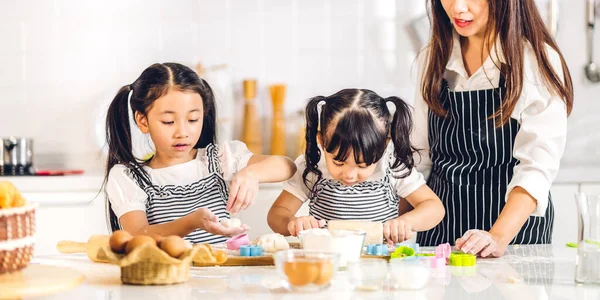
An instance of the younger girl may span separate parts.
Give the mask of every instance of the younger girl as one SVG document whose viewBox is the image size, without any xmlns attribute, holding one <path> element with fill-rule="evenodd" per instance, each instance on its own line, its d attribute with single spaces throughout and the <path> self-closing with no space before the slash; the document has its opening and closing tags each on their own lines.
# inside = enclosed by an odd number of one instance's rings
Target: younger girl
<svg viewBox="0 0 600 300">
<path fill-rule="evenodd" d="M 219 218 L 229 218 L 229 213 L 234 214 L 247 208 L 253 201 L 257 194 L 259 182 L 273 182 L 288 179 L 296 170 L 290 158 L 253 155 L 242 142 L 230 141 L 215 145 L 215 101 L 211 87 L 189 68 L 175 63 L 164 63 L 151 65 L 131 84 L 122 87 L 110 105 L 107 116 L 107 133 L 109 152 L 106 174 L 106 188 L 111 229 L 116 230 L 121 228 L 133 234 L 179 235 L 194 243 L 212 243 L 223 242 L 227 236 L 243 232 L 246 228 L 225 228 L 219 222 Z M 157 152 L 149 160 L 141 161 L 133 155 L 130 128 L 136 126 L 153 141 Z M 128 120 L 128 108 L 132 110 L 133 120 Z"/>
<path fill-rule="evenodd" d="M 426 186 L 422 175 L 413 169 L 413 149 L 409 140 L 412 124 L 408 104 L 396 97 L 383 98 L 372 91 L 361 89 L 346 89 L 328 97 L 319 96 L 311 99 L 306 108 L 306 153 L 295 161 L 299 171 L 284 185 L 284 189 L 268 213 L 268 222 L 273 231 L 286 235 L 294 235 L 305 229 L 323 227 L 328 220 L 346 219 L 384 222 L 384 237 L 390 242 L 401 242 L 411 237 L 413 231 L 422 231 L 432 228 L 443 218 L 444 210 L 439 198 Z M 400 197 L 405 198 L 415 209 L 399 216 Z M 296 218 L 295 214 L 305 201 L 309 201 L 310 215 Z M 393 119 L 387 107 L 387 103 L 393 103 L 396 108 Z"/>
<path fill-rule="evenodd" d="M 435 245 L 446 242 L 455 243 L 458 249 L 483 256 L 501 256 L 509 243 L 526 244 L 545 244 L 551 242 L 554 212 L 549 190 L 558 170 L 566 139 L 567 116 L 573 105 L 573 90 L 569 71 L 556 43 L 545 27 L 533 0 L 430 0 L 428 4 L 431 8 L 432 36 L 429 44 L 419 57 L 419 86 L 415 102 L 415 130 L 413 141 L 417 147 L 428 151 L 419 167 L 431 174 L 427 182 L 441 198 L 447 212 L 443 221 L 431 230 L 419 235 L 418 242 L 423 245 Z"/>
</svg>

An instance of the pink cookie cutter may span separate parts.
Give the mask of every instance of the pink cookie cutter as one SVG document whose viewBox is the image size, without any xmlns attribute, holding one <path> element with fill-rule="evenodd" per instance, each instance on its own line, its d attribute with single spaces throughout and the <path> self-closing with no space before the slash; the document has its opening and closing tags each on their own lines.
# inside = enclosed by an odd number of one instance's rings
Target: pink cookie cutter
<svg viewBox="0 0 600 300">
<path fill-rule="evenodd" d="M 243 246 L 251 244 L 250 240 L 246 234 L 240 234 L 229 239 L 225 242 L 229 250 L 239 250 L 241 245 L 242 246 Z"/>
<path fill-rule="evenodd" d="M 441 244 L 436 247 L 435 252 L 437 258 L 443 258 L 447 260 L 449 257 L 451 253 L 451 247 L 449 243 L 444 243 L 446 244 Z"/>
</svg>

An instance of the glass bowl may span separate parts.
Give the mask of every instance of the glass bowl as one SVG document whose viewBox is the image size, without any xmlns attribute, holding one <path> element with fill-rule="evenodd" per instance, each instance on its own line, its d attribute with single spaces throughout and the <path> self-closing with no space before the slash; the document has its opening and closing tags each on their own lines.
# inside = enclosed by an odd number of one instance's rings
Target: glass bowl
<svg viewBox="0 0 600 300">
<path fill-rule="evenodd" d="M 339 267 L 346 267 L 349 262 L 354 262 L 360 260 L 363 250 L 366 235 L 366 231 L 356 230 L 336 230 L 330 231 L 326 229 L 310 229 L 299 232 L 298 235 L 302 249 L 318 251 L 331 252 L 340 254 L 340 258 Z"/>
<path fill-rule="evenodd" d="M 365 258 L 358 261 L 352 262 L 349 263 L 347 268 L 349 281 L 356 290 L 363 291 L 377 291 L 383 289 L 388 275 L 388 264 L 385 259 L 373 258 Z"/>
<path fill-rule="evenodd" d="M 389 264 L 390 270 L 390 277 L 393 287 L 397 289 L 415 290 L 422 289 L 428 283 L 430 276 L 430 269 L 428 261 L 419 257 L 414 256 L 412 257 L 391 259 Z"/>
<path fill-rule="evenodd" d="M 323 290 L 330 286 L 331 279 L 333 278 L 337 270 L 339 262 L 339 254 L 335 253 L 319 251 L 301 250 L 293 249 L 295 250 L 288 250 L 280 251 L 274 254 L 274 259 L 276 270 L 284 279 L 287 284 L 287 288 L 292 291 L 307 292 Z"/>
</svg>

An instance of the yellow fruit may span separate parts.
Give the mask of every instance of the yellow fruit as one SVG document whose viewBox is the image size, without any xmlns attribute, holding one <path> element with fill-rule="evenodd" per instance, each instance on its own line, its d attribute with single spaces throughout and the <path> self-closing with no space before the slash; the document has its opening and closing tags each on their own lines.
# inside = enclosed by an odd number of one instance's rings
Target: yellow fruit
<svg viewBox="0 0 600 300">
<path fill-rule="evenodd" d="M 10 182 L 6 181 L 0 181 L 0 208 L 7 208 L 23 206 L 25 202 L 21 195 L 14 185 Z"/>
<path fill-rule="evenodd" d="M 13 199 L 13 207 L 19 207 L 24 206 L 26 202 L 24 198 L 23 197 L 19 195 L 19 196 Z"/>
</svg>

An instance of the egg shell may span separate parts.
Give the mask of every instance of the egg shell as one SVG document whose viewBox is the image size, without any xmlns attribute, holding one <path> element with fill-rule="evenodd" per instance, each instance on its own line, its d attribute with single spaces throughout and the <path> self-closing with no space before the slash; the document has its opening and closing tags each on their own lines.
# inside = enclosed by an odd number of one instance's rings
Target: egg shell
<svg viewBox="0 0 600 300">
<path fill-rule="evenodd" d="M 133 237 L 127 231 L 121 230 L 117 230 L 119 231 L 115 231 L 110 237 L 109 240 L 109 244 L 112 251 L 116 253 L 124 253 L 125 251 L 126 246 L 128 243 Z"/>
<path fill-rule="evenodd" d="M 149 244 L 155 245 L 156 247 L 156 242 L 152 237 L 144 235 L 140 235 L 132 238 L 127 244 L 125 248 L 125 252 L 128 254 L 136 248 L 142 245 Z"/>
<path fill-rule="evenodd" d="M 160 248 L 172 257 L 178 258 L 180 256 L 184 253 L 187 249 L 186 245 L 184 241 L 181 237 L 175 235 L 171 235 L 164 238 L 164 239 L 161 243 Z"/>
<path fill-rule="evenodd" d="M 161 235 L 157 234 L 151 234 L 153 235 L 149 235 L 157 242 L 157 245 L 161 245 L 159 244 L 166 238 Z"/>
</svg>

